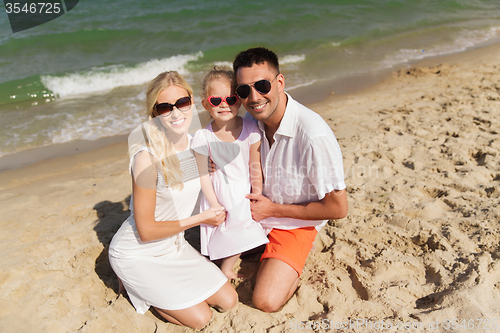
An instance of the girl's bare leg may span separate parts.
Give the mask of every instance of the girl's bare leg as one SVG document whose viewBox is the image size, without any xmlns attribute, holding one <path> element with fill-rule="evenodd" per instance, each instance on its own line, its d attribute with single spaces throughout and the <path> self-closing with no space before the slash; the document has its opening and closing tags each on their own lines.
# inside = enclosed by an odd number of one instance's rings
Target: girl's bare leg
<svg viewBox="0 0 500 333">
<path fill-rule="evenodd" d="M 229 280 L 235 279 L 239 277 L 243 277 L 243 276 L 236 274 L 233 270 L 233 268 L 235 264 L 240 256 L 240 254 L 224 258 L 222 263 L 221 266 L 221 270 L 226 276 Z"/>
</svg>

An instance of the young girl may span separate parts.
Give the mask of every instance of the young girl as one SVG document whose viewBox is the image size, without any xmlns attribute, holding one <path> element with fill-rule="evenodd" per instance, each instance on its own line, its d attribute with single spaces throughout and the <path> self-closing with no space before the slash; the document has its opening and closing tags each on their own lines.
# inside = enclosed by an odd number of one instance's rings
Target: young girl
<svg viewBox="0 0 500 333">
<path fill-rule="evenodd" d="M 237 116 L 240 102 L 234 91 L 234 75 L 232 69 L 221 67 L 216 67 L 208 73 L 203 82 L 203 106 L 214 119 L 206 128 L 196 131 L 192 143 L 199 169 L 203 196 L 200 207 L 201 211 L 211 208 L 224 208 L 226 212 L 226 221 L 216 227 L 204 224 L 200 225 L 201 251 L 202 255 L 209 255 L 211 260 L 224 258 L 221 267 L 222 272 L 231 280 L 239 276 L 233 272 L 233 267 L 241 253 L 268 243 L 267 235 L 260 224 L 252 219 L 249 200 L 244 197 L 249 193 L 261 194 L 262 186 L 262 174 L 260 160 L 260 131 L 254 122 Z M 208 157 L 214 162 L 216 169 L 212 175 L 208 175 Z"/>
</svg>

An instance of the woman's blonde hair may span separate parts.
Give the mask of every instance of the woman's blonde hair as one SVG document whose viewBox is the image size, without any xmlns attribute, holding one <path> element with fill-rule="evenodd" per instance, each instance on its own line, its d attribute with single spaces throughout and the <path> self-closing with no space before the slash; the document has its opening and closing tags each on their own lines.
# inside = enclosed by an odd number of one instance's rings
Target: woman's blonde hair
<svg viewBox="0 0 500 333">
<path fill-rule="evenodd" d="M 215 66 L 212 70 L 208 72 L 204 79 L 202 83 L 202 98 L 205 98 L 209 97 L 208 90 L 210 83 L 217 79 L 224 78 L 228 79 L 231 85 L 232 92 L 234 92 L 236 88 L 236 83 L 235 76 L 233 71 L 230 67 L 226 66 Z"/>
<path fill-rule="evenodd" d="M 146 143 L 158 160 L 156 168 L 160 168 L 165 178 L 166 184 L 172 188 L 182 190 L 183 184 L 184 174 L 180 167 L 180 162 L 176 154 L 173 144 L 166 135 L 166 128 L 158 121 L 150 121 L 148 126 L 145 127 Z M 160 74 L 154 79 L 150 83 L 146 93 L 146 104 L 149 121 L 156 117 L 155 108 L 158 97 L 162 91 L 173 85 L 185 89 L 191 98 L 193 97 L 193 90 L 189 84 L 184 80 L 178 72 L 174 71 L 167 71 Z"/>
</svg>

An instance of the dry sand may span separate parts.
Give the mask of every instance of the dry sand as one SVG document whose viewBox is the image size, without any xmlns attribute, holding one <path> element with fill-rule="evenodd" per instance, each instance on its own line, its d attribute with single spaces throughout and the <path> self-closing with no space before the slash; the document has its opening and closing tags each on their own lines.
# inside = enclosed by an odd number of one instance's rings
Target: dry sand
<svg viewBox="0 0 500 333">
<path fill-rule="evenodd" d="M 251 302 L 251 279 L 235 282 L 241 301 L 237 308 L 225 313 L 216 313 L 204 332 L 289 332 L 295 327 L 304 327 L 303 331 L 336 331 L 376 332 L 393 325 L 392 331 L 467 332 L 500 332 L 500 307 L 500 46 L 496 45 L 457 56 L 440 59 L 441 65 L 424 64 L 399 71 L 383 82 L 362 92 L 332 99 L 312 107 L 330 123 L 343 149 L 350 214 L 342 220 L 330 221 L 317 237 L 316 251 L 308 259 L 297 292 L 280 312 L 267 314 L 255 309 Z M 126 217 L 131 189 L 127 166 L 126 144 L 117 144 L 85 153 L 58 158 L 0 174 L 0 252 L 0 332 L 189 332 L 193 330 L 166 323 L 150 311 L 144 315 L 137 314 L 127 298 L 117 295 L 117 282 L 107 260 L 107 247 L 114 233 Z M 258 266 L 257 256 L 249 256 L 239 263 L 242 273 L 252 276 Z M 195 230 L 187 235 L 192 242 L 197 239 Z"/>
</svg>

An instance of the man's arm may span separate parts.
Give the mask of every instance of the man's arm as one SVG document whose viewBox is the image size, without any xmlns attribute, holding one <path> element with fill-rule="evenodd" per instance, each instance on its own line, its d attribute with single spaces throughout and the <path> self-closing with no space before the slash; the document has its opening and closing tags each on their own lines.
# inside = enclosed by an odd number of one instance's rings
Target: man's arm
<svg viewBox="0 0 500 333">
<path fill-rule="evenodd" d="M 290 205 L 273 203 L 269 199 L 262 195 L 250 194 L 246 196 L 251 202 L 252 217 L 256 222 L 269 217 L 286 218 L 292 218 L 306 220 L 324 220 L 339 219 L 343 218 L 347 215 L 348 209 L 346 190 L 335 190 L 326 194 L 324 198 L 318 201 L 314 201 L 300 204 L 294 204 Z"/>
</svg>

